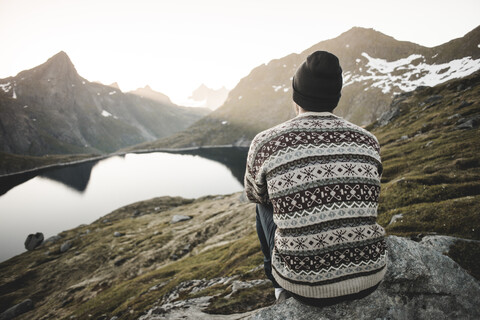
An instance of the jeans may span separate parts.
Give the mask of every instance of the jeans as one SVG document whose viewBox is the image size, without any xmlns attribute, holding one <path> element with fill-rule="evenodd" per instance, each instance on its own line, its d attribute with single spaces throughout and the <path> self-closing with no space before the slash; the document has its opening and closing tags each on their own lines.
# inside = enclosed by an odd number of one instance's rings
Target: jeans
<svg viewBox="0 0 480 320">
<path fill-rule="evenodd" d="M 277 283 L 272 274 L 272 253 L 274 246 L 274 237 L 277 226 L 275 224 L 273 220 L 273 209 L 272 205 L 268 205 L 256 204 L 256 227 L 258 236 L 260 243 L 261 249 L 264 255 L 264 267 L 265 273 L 267 277 L 272 283 L 275 288 L 281 288 L 281 286 Z"/>
</svg>

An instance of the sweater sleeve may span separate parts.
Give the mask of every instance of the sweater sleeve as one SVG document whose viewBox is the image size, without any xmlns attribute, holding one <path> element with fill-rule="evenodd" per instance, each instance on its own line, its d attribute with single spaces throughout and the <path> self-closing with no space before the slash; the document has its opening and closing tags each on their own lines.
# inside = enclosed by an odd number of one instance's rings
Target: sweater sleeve
<svg viewBox="0 0 480 320">
<path fill-rule="evenodd" d="M 246 171 L 244 179 L 244 186 L 246 195 L 248 199 L 252 202 L 263 204 L 269 204 L 266 176 L 261 169 L 261 163 L 258 161 L 256 152 L 259 150 L 256 147 L 257 144 L 254 138 L 250 147 L 248 154 L 247 160 Z"/>
</svg>

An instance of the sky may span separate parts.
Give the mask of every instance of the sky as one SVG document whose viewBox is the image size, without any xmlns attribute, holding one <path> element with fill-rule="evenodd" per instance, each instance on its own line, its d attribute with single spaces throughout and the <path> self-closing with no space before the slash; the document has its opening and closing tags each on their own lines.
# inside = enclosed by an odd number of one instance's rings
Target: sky
<svg viewBox="0 0 480 320">
<path fill-rule="evenodd" d="M 430 47 L 461 37 L 479 25 L 480 0 L 421 0 L 391 1 L 387 0 L 343 1 L 297 0 L 293 1 L 275 0 L 155 0 L 0 0 L 0 78 L 5 78 L 39 65 L 60 51 L 67 53 L 81 76 L 90 81 L 99 81 L 105 84 L 117 82 L 124 93 L 149 84 L 155 90 L 166 94 L 177 104 L 186 105 L 189 95 L 202 83 L 215 90 L 223 86 L 231 89 L 255 67 L 291 53 L 299 53 L 321 41 L 333 38 L 355 26 L 371 28 L 400 40 L 405 40 Z"/>
</svg>

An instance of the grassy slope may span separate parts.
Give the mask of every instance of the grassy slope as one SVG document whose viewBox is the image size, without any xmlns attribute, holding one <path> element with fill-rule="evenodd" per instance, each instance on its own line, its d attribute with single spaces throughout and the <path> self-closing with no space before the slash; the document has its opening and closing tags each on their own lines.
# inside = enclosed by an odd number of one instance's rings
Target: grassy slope
<svg viewBox="0 0 480 320">
<path fill-rule="evenodd" d="M 239 194 L 229 196 L 200 198 L 194 201 L 186 199 L 163 197 L 137 203 L 121 208 L 88 226 L 82 226 L 62 233 L 63 240 L 20 255 L 0 264 L 0 310 L 31 297 L 36 303 L 35 310 L 24 315 L 18 319 L 69 318 L 73 315 L 78 319 L 118 316 L 122 319 L 135 319 L 154 305 L 180 283 L 188 280 L 238 275 L 240 279 L 264 279 L 263 270 L 253 269 L 261 264 L 262 258 L 254 230 L 254 206 L 239 200 Z M 479 195 L 480 167 L 478 125 L 472 129 L 455 129 L 461 119 L 468 119 L 479 115 L 480 76 L 472 76 L 465 80 L 419 91 L 411 96 L 404 96 L 395 102 L 400 115 L 385 127 L 370 126 L 381 142 L 384 168 L 379 220 L 390 234 L 413 235 L 430 232 L 479 239 Z M 267 285 L 244 290 L 228 299 L 223 297 L 232 291 L 230 285 L 220 285 L 197 293 L 185 292 L 178 299 L 210 294 L 220 294 L 208 308 L 211 313 L 243 311 L 272 303 L 272 289 Z M 480 256 L 464 252 L 480 252 L 477 245 L 471 248 L 457 246 L 449 254 L 474 273 Z M 173 214 L 185 214 L 193 216 L 191 220 L 172 225 L 168 222 Z M 63 254 L 59 254 L 59 245 L 68 240 L 72 241 L 73 247 Z M 403 218 L 388 226 L 392 216 L 401 213 Z M 121 237 L 113 237 L 115 231 L 126 233 Z M 442 99 L 432 101 L 434 95 L 443 95 Z M 189 243 L 188 254 L 181 250 Z M 174 254 L 182 258 L 175 261 L 171 259 Z M 133 219 L 134 213 L 146 213 Z M 457 90 L 459 83 L 465 87 Z"/>
<path fill-rule="evenodd" d="M 480 111 L 480 72 L 462 81 L 454 81 L 432 88 L 423 89 L 409 97 L 402 97 L 396 101 L 400 115 L 387 125 L 373 130 L 382 145 L 382 157 L 384 165 L 381 199 L 379 210 L 379 221 L 391 234 L 408 235 L 433 232 L 475 239 L 480 239 L 480 147 L 479 131 Z M 457 129 L 461 121 L 476 118 L 476 125 L 469 129 Z M 403 214 L 402 218 L 389 225 L 392 217 L 397 214 Z"/>
</svg>

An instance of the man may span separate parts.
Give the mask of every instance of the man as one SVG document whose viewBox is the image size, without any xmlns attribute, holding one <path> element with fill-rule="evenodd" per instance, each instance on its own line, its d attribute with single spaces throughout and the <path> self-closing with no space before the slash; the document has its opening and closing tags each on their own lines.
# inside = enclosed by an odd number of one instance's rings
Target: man
<svg viewBox="0 0 480 320">
<path fill-rule="evenodd" d="M 247 197 L 257 204 L 257 230 L 264 258 L 265 273 L 274 285 L 277 301 L 282 301 L 290 295 L 305 303 L 320 306 L 363 297 L 374 291 L 386 272 L 386 248 L 383 228 L 376 223 L 377 209 L 382 169 L 379 143 L 373 134 L 331 113 L 338 103 L 342 86 L 342 71 L 337 57 L 325 51 L 317 51 L 308 56 L 293 76 L 293 99 L 296 104 L 297 116 L 292 119 L 258 134 L 252 141 L 247 160 L 245 179 L 245 189 Z"/>
</svg>

